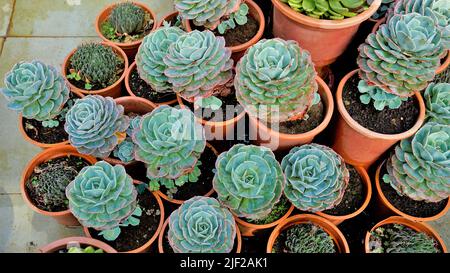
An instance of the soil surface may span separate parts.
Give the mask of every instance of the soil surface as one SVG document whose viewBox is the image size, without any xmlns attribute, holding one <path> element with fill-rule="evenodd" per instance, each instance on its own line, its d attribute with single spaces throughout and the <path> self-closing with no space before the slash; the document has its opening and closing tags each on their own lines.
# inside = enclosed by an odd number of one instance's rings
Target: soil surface
<svg viewBox="0 0 450 273">
<path fill-rule="evenodd" d="M 220 122 L 232 119 L 238 116 L 244 110 L 242 106 L 238 102 L 234 92 L 231 93 L 231 94 L 225 97 L 219 96 L 215 96 L 223 102 L 221 108 L 213 112 L 212 109 L 203 109 L 194 110 L 194 104 L 183 100 L 183 102 L 197 117 L 202 119 L 208 121 Z M 232 109 L 236 109 L 231 117 L 231 113 L 227 113 L 227 106 L 232 106 Z"/>
<path fill-rule="evenodd" d="M 151 86 L 146 83 L 139 75 L 137 69 L 134 69 L 130 75 L 129 83 L 131 90 L 136 96 L 144 98 L 149 100 L 155 103 L 163 103 L 171 101 L 177 98 L 175 92 L 164 93 L 160 93 L 153 90 Z"/>
<path fill-rule="evenodd" d="M 376 110 L 373 106 L 372 102 L 367 105 L 364 104 L 359 100 L 360 94 L 357 87 L 360 77 L 356 74 L 348 81 L 343 91 L 343 102 L 348 112 L 352 118 L 362 126 L 377 133 L 388 134 L 397 134 L 405 132 L 412 128 L 417 121 L 419 114 L 419 106 L 414 97 L 409 98 L 409 99 L 401 104 L 400 108 L 396 109 L 390 109 L 387 107 L 381 111 Z"/>
</svg>

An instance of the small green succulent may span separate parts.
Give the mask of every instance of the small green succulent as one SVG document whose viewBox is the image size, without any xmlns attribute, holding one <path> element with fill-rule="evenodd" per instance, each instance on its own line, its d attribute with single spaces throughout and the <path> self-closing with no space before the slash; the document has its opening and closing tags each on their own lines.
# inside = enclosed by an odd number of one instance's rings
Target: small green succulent
<svg viewBox="0 0 450 273">
<path fill-rule="evenodd" d="M 67 253 L 80 253 L 84 254 L 99 253 L 103 253 L 105 252 L 101 249 L 95 249 L 95 248 L 91 246 L 86 246 L 88 247 L 83 248 L 79 246 L 70 246 L 72 247 L 68 247 L 68 249 Z"/>
<path fill-rule="evenodd" d="M 118 158 L 124 163 L 128 163 L 134 160 L 134 144 L 130 138 L 127 138 L 122 142 L 118 145 L 116 147 L 113 151 L 113 155 Z"/>
<path fill-rule="evenodd" d="M 283 2 L 288 3 L 290 7 L 294 10 L 305 14 L 311 17 L 319 19 L 325 19 L 338 20 L 353 17 L 366 10 L 368 6 L 366 0 L 280 0 Z"/>
<path fill-rule="evenodd" d="M 286 239 L 284 245 L 284 251 L 288 253 L 336 253 L 336 248 L 332 238 L 329 234 L 320 227 L 316 225 L 312 224 L 300 224 L 292 227 L 287 230 Z"/>
<path fill-rule="evenodd" d="M 433 122 L 440 123 L 446 125 L 450 125 L 450 83 L 440 83 L 436 84 L 432 82 L 427 88 L 424 93 L 424 98 L 426 106 L 426 113 L 428 122 Z"/>
<path fill-rule="evenodd" d="M 149 187 L 150 191 L 156 191 L 160 190 L 160 187 L 163 186 L 168 190 L 169 194 L 175 193 L 177 190 L 177 188 L 182 186 L 187 183 L 193 183 L 198 182 L 199 178 L 201 174 L 200 166 L 202 165 L 202 161 L 197 161 L 197 162 L 194 168 L 190 172 L 175 179 L 165 178 L 150 178 Z"/>
<path fill-rule="evenodd" d="M 108 20 L 114 28 L 116 32 L 123 34 L 127 34 L 131 35 L 137 33 L 142 32 L 145 24 L 145 18 L 146 14 L 144 10 L 140 7 L 136 5 L 131 2 L 123 2 L 115 5 L 110 14 Z"/>
<path fill-rule="evenodd" d="M 225 20 L 221 22 L 218 26 L 218 30 L 220 34 L 223 34 L 228 30 L 236 28 L 237 25 L 245 25 L 248 21 L 247 14 L 248 16 L 249 11 L 249 7 L 244 3 L 240 5 L 239 10 L 231 14 L 230 15 L 228 20 Z"/>
<path fill-rule="evenodd" d="M 385 91 L 381 88 L 377 86 L 368 84 L 364 80 L 360 80 L 358 85 L 358 89 L 361 94 L 360 97 L 360 101 L 364 104 L 370 104 L 373 100 L 373 105 L 376 110 L 381 111 L 386 107 L 393 109 L 397 109 L 401 106 L 402 102 L 407 101 L 409 98 L 402 97 L 389 93 Z"/>
</svg>

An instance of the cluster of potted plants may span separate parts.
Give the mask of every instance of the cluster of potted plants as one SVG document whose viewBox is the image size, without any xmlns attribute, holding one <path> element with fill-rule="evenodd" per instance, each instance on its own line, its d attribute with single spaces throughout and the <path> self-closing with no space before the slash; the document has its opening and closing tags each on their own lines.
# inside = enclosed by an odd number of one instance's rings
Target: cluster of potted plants
<svg viewBox="0 0 450 273">
<path fill-rule="evenodd" d="M 376 201 L 376 211 L 389 217 L 366 232 L 365 249 L 366 253 L 446 252 L 446 247 L 439 235 L 424 222 L 440 218 L 450 209 L 450 84 L 448 80 L 448 31 L 449 13 L 442 1 L 382 1 L 391 8 L 380 8 L 381 0 L 328 1 L 273 0 L 273 38 L 263 37 L 266 16 L 253 0 L 174 0 L 176 11 L 157 23 L 153 11 L 143 4 L 132 2 L 117 3 L 104 9 L 94 24 L 103 42 L 82 44 L 67 56 L 61 71 L 40 61 L 20 62 L 5 76 L 5 88 L 1 90 L 9 101 L 9 107 L 20 114 L 19 126 L 26 140 L 44 149 L 28 165 L 22 174 L 21 189 L 25 202 L 36 212 L 52 217 L 65 226 L 82 226 L 86 237 L 66 238 L 42 248 L 42 252 L 78 253 L 125 252 L 195 253 L 204 252 L 239 253 L 246 250 L 247 238 L 268 234 L 266 252 L 271 253 L 349 253 L 349 245 L 338 225 L 356 217 L 366 210 L 371 200 Z M 336 60 L 348 46 L 361 23 L 378 11 L 387 15 L 360 46 L 358 60 L 347 60 L 360 66 L 342 79 L 335 94 L 320 76 L 324 68 Z M 368 168 L 381 161 L 371 181 Z M 319 134 L 330 141 L 320 141 Z"/>
</svg>

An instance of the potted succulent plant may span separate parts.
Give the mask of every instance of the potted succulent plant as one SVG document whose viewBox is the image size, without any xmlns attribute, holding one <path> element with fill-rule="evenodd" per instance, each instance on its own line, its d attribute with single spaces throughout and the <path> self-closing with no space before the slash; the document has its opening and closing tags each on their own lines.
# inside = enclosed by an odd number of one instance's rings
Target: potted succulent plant
<svg viewBox="0 0 450 273">
<path fill-rule="evenodd" d="M 185 202 L 170 215 L 165 224 L 159 236 L 158 243 L 159 253 L 228 253 L 233 252 L 240 253 L 242 243 L 240 233 L 232 214 L 225 208 L 214 198 L 197 196 L 190 199 Z"/>
<path fill-rule="evenodd" d="M 365 240 L 365 252 L 368 253 L 447 253 L 447 249 L 443 241 L 437 232 L 430 226 L 424 223 L 417 222 L 397 216 L 393 216 L 380 222 L 372 228 L 370 232 L 367 232 Z"/>
<path fill-rule="evenodd" d="M 309 53 L 299 47 L 295 41 L 287 41 L 276 38 L 267 40 L 262 40 L 250 48 L 236 66 L 236 75 L 234 83 L 236 90 L 237 99 L 249 115 L 250 119 L 250 134 L 251 140 L 256 138 L 258 143 L 274 150 L 280 149 L 285 150 L 297 145 L 312 142 L 315 136 L 324 130 L 330 122 L 334 108 L 332 95 L 328 87 L 321 79 L 317 77 Z"/>
<path fill-rule="evenodd" d="M 385 17 L 387 13 L 390 8 L 397 0 L 382 0 L 380 6 L 376 11 L 369 19 L 369 21 L 371 21 L 377 23 L 385 19 Z M 375 1 L 373 0 L 367 0 L 367 3 L 370 5 Z"/>
<path fill-rule="evenodd" d="M 81 45 L 69 54 L 64 61 L 62 68 L 62 74 L 68 80 L 71 91 L 76 91 L 85 95 L 93 95 L 110 96 L 114 98 L 121 96 L 121 86 L 125 77 L 125 73 L 129 66 L 128 59 L 123 50 L 113 44 L 105 42 L 99 43 L 90 42 Z"/>
<path fill-rule="evenodd" d="M 110 42 L 121 48 L 126 54 L 130 60 L 133 60 L 144 37 L 157 28 L 156 16 L 150 8 L 144 4 L 136 2 L 129 2 L 127 1 L 109 5 L 102 10 L 96 19 L 95 26 L 97 34 L 106 42 Z"/>
<path fill-rule="evenodd" d="M 0 91 L 9 102 L 7 107 L 20 113 L 19 118 L 19 129 L 24 139 L 28 142 L 41 148 L 48 148 L 68 144 L 68 138 L 67 134 L 64 130 L 65 115 L 77 99 L 84 95 L 77 93 L 71 93 L 68 84 L 55 67 L 46 64 L 39 61 L 34 61 L 30 62 L 20 62 L 14 65 L 12 69 L 6 74 L 4 79 L 5 87 Z"/>
<path fill-rule="evenodd" d="M 426 122 L 433 122 L 448 125 L 450 124 L 450 82 L 439 82 L 437 83 L 431 83 L 427 88 L 424 93 L 424 97 L 426 109 Z"/>
<path fill-rule="evenodd" d="M 53 147 L 45 150 L 36 155 L 27 165 L 23 171 L 20 183 L 20 190 L 25 203 L 34 211 L 42 215 L 54 218 L 58 223 L 68 226 L 77 226 L 79 224 L 70 211 L 68 205 L 68 200 L 65 195 L 65 190 L 69 183 L 76 177 L 83 167 L 95 164 L 96 159 L 90 156 L 80 154 L 72 147 L 68 145 L 60 145 L 62 146 Z"/>
<path fill-rule="evenodd" d="M 70 237 L 62 239 L 53 242 L 45 246 L 39 248 L 41 253 L 116 253 L 117 251 L 112 248 L 112 247 L 101 241 L 86 237 Z"/>
<path fill-rule="evenodd" d="M 158 24 L 158 27 L 161 27 L 165 25 L 165 24 L 169 24 L 171 26 L 175 26 L 183 29 L 184 31 L 185 29 L 185 28 L 183 24 L 183 21 L 178 11 L 174 11 L 164 16 Z"/>
</svg>

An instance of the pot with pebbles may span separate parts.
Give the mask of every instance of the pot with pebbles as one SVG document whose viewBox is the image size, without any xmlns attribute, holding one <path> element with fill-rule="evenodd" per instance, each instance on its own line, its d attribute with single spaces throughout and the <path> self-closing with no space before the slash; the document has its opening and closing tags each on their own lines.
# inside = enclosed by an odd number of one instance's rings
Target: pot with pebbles
<svg viewBox="0 0 450 273">
<path fill-rule="evenodd" d="M 102 253 L 118 253 L 112 247 L 101 241 L 86 237 L 67 237 L 69 238 L 64 238 L 53 242 L 45 246 L 39 248 L 41 253 Z"/>
</svg>

